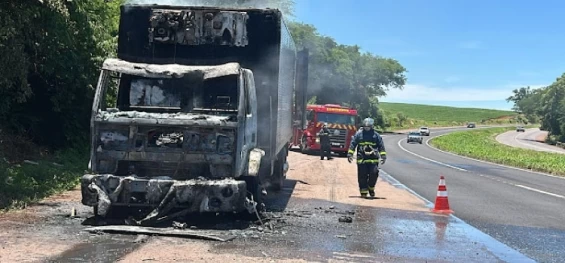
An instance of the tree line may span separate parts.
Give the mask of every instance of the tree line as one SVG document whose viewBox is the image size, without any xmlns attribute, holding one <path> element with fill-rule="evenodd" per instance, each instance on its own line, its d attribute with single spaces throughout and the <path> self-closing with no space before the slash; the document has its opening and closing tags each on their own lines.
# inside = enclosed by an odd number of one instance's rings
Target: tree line
<svg viewBox="0 0 565 263">
<path fill-rule="evenodd" d="M 88 142 L 90 112 L 95 87 L 101 64 L 104 58 L 115 56 L 119 18 L 119 7 L 125 0 L 110 1 L 106 0 L 5 0 L 0 3 L 0 70 L 0 132 L 22 135 L 39 144 L 59 148 Z M 309 89 L 312 102 L 340 104 L 357 108 L 362 117 L 369 116 L 375 117 L 379 126 L 387 126 L 387 118 L 378 108 L 378 97 L 384 96 L 390 88 L 402 88 L 406 81 L 405 69 L 398 61 L 361 51 L 360 47 L 339 44 L 331 37 L 320 35 L 314 26 L 289 20 L 289 28 L 299 47 L 307 47 L 310 51 Z M 211 5 L 252 5 L 259 2 L 280 9 L 291 18 L 294 14 L 294 1 L 217 0 L 206 2 Z M 175 4 L 190 4 L 191 1 L 171 0 Z"/>
<path fill-rule="evenodd" d="M 528 121 L 532 123 L 541 123 L 541 130 L 545 130 L 549 132 L 548 142 L 553 143 L 558 142 L 565 142 L 565 73 L 554 82 L 550 86 L 538 88 L 524 87 L 513 90 L 513 94 L 507 98 L 507 102 L 514 102 L 514 110 L 525 115 Z"/>
</svg>

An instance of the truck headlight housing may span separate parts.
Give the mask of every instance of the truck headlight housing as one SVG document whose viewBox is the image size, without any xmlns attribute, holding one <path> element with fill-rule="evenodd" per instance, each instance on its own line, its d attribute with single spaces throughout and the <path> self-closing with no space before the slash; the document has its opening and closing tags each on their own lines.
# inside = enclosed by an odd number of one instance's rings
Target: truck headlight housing
<svg viewBox="0 0 565 263">
<path fill-rule="evenodd" d="M 316 143 L 320 143 L 320 139 L 318 138 L 316 138 L 315 141 Z"/>
</svg>

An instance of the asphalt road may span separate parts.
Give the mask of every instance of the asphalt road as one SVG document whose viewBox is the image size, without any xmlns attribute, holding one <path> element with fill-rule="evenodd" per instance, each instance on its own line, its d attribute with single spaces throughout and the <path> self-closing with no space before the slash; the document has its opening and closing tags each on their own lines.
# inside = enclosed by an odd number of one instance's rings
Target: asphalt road
<svg viewBox="0 0 565 263">
<path fill-rule="evenodd" d="M 541 131 L 537 128 L 533 128 L 531 129 L 527 129 L 523 132 L 509 131 L 499 135 L 495 138 L 498 142 L 514 147 L 529 149 L 533 150 L 540 151 L 565 154 L 565 149 L 550 145 L 537 141 L 537 137 L 544 137 L 547 133 L 547 131 Z"/>
<path fill-rule="evenodd" d="M 454 130 L 432 130 L 431 137 L 425 137 L 423 144 L 406 144 L 406 135 L 386 135 L 384 139 L 388 155 L 388 162 L 381 168 L 387 173 L 431 202 L 435 201 L 440 176 L 444 174 L 449 195 L 449 202 L 455 216 L 511 247 L 539 262 L 563 262 L 565 256 L 565 179 L 519 169 L 492 164 L 461 157 L 431 148 L 428 143 L 431 138 Z"/>
</svg>

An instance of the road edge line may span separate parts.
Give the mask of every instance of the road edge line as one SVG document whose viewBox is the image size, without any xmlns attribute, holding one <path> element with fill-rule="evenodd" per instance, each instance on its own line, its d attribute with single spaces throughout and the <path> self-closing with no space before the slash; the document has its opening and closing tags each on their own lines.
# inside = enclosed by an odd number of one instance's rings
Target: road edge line
<svg viewBox="0 0 565 263">
<path fill-rule="evenodd" d="M 506 259 L 517 259 L 524 260 L 526 259 L 532 262 L 536 262 L 535 260 L 515 249 L 514 249 L 498 240 L 490 235 L 471 225 L 453 214 L 449 214 L 448 216 L 455 220 L 458 223 L 465 225 L 478 233 L 483 236 L 475 235 L 475 239 L 476 238 L 483 241 L 488 240 L 490 245 L 499 249 L 500 252 L 505 250 L 505 254 L 511 254 L 509 255 L 501 255 L 491 250 L 490 252 L 501 260 Z M 379 176 L 385 181 L 395 187 L 399 187 L 405 190 L 425 202 L 427 207 L 433 206 L 435 204 L 430 201 L 402 183 L 381 168 L 380 171 L 384 177 Z M 492 240 L 497 241 L 492 243 Z M 483 245 L 484 245 L 488 242 L 484 242 Z M 512 260 L 508 261 L 512 263 Z"/>
</svg>

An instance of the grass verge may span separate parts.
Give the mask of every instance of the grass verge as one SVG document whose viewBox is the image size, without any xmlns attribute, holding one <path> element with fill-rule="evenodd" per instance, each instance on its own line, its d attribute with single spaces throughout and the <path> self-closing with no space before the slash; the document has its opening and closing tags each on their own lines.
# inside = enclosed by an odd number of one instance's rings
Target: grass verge
<svg viewBox="0 0 565 263">
<path fill-rule="evenodd" d="M 14 149 L 10 150 L 6 147 L 2 147 L 0 153 L 0 211 L 15 208 L 22 208 L 33 202 L 57 193 L 74 188 L 78 184 L 80 177 L 87 168 L 88 154 L 86 150 L 69 149 L 50 155 L 35 158 L 30 161 L 25 158 L 21 158 L 16 160 L 9 158 L 17 155 L 18 149 Z"/>
<path fill-rule="evenodd" d="M 511 147 L 497 142 L 495 138 L 498 134 L 515 129 L 514 127 L 505 127 L 503 128 L 495 128 L 481 129 L 469 131 L 454 132 L 449 134 L 434 138 L 430 142 L 431 145 L 439 149 L 461 155 L 469 157 L 501 164 L 548 173 L 561 176 L 565 176 L 565 155 Z"/>
</svg>

